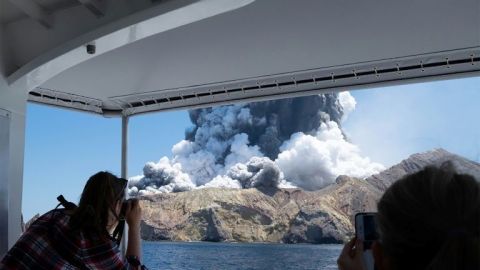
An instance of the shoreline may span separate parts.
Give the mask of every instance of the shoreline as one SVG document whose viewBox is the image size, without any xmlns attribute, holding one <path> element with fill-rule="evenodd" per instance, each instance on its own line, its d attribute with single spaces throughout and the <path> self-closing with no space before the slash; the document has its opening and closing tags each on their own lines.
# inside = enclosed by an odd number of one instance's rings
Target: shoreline
<svg viewBox="0 0 480 270">
<path fill-rule="evenodd" d="M 219 244 L 246 245 L 275 245 L 298 246 L 342 246 L 346 243 L 292 243 L 270 242 L 238 242 L 224 241 L 220 242 L 206 241 L 184 241 L 162 240 L 143 240 L 142 238 L 142 243 L 161 243 L 165 244 L 169 243 L 178 244 Z"/>
</svg>

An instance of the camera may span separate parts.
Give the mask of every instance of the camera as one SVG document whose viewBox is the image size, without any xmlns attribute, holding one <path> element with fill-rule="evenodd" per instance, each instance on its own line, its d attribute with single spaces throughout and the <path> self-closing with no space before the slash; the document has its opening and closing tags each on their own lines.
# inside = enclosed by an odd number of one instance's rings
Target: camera
<svg viewBox="0 0 480 270">
<path fill-rule="evenodd" d="M 92 44 L 87 44 L 86 46 L 86 50 L 88 54 L 95 54 L 96 50 L 96 45 Z"/>
<path fill-rule="evenodd" d="M 121 210 L 120 212 L 120 216 L 121 218 L 125 218 L 126 212 L 127 210 L 134 201 L 138 200 L 134 198 L 130 198 L 132 199 L 125 200 L 122 204 Z"/>
</svg>

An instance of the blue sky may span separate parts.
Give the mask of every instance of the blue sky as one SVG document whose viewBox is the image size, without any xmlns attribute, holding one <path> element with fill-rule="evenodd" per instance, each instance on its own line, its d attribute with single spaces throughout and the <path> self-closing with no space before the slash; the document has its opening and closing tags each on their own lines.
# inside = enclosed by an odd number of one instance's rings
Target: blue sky
<svg viewBox="0 0 480 270">
<path fill-rule="evenodd" d="M 412 154 L 440 147 L 476 161 L 480 161 L 480 105 L 480 77 L 355 91 L 351 92 L 357 102 L 356 110 L 351 113 L 343 126 L 346 134 L 351 141 L 360 147 L 362 154 L 387 166 L 393 165 Z M 77 202 L 85 183 L 89 176 L 100 170 L 107 170 L 116 174 L 120 173 L 121 120 L 116 118 L 104 118 L 99 116 L 33 104 L 29 104 L 27 114 L 23 207 L 24 218 L 27 220 L 37 213 L 43 213 L 57 206 L 56 197 L 61 193 L 69 200 Z M 191 125 L 187 111 L 175 111 L 137 116 L 130 119 L 129 176 L 141 174 L 143 166 L 147 161 L 157 161 L 163 156 L 170 156 L 171 147 L 183 138 L 185 129 Z"/>
<path fill-rule="evenodd" d="M 350 140 L 361 148 L 362 153 L 374 160 L 388 166 L 395 164 L 411 154 L 441 147 L 451 152 L 456 153 L 475 161 L 480 162 L 480 105 L 480 78 L 463 79 L 451 80 L 357 91 L 351 92 L 357 102 L 356 110 L 350 116 L 345 123 L 344 128 Z"/>
</svg>

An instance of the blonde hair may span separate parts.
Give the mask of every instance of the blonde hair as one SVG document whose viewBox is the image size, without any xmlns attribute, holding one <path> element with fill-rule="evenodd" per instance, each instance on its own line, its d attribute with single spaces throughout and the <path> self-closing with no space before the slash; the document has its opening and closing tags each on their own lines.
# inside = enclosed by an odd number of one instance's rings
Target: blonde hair
<svg viewBox="0 0 480 270">
<path fill-rule="evenodd" d="M 465 269 L 480 269 L 480 184 L 471 175 L 459 174 L 454 171 L 450 163 L 441 168 L 427 167 L 394 183 L 384 194 L 378 204 L 378 215 L 380 242 L 386 255 L 389 259 L 391 269 L 397 270 L 404 269 L 440 270 Z"/>
</svg>

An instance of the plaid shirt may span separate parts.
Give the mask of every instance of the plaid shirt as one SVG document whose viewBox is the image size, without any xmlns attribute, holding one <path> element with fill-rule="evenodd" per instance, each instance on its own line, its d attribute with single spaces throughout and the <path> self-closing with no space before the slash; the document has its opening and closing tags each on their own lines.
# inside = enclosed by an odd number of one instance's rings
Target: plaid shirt
<svg viewBox="0 0 480 270">
<path fill-rule="evenodd" d="M 50 211 L 39 218 L 35 221 L 8 252 L 0 263 L 0 269 L 50 269 L 54 270 L 61 269 L 137 269 L 124 261 L 116 243 L 109 239 L 99 240 L 99 237 L 95 243 L 83 233 L 79 233 L 72 236 L 68 223 L 70 218 L 62 209 Z"/>
</svg>

